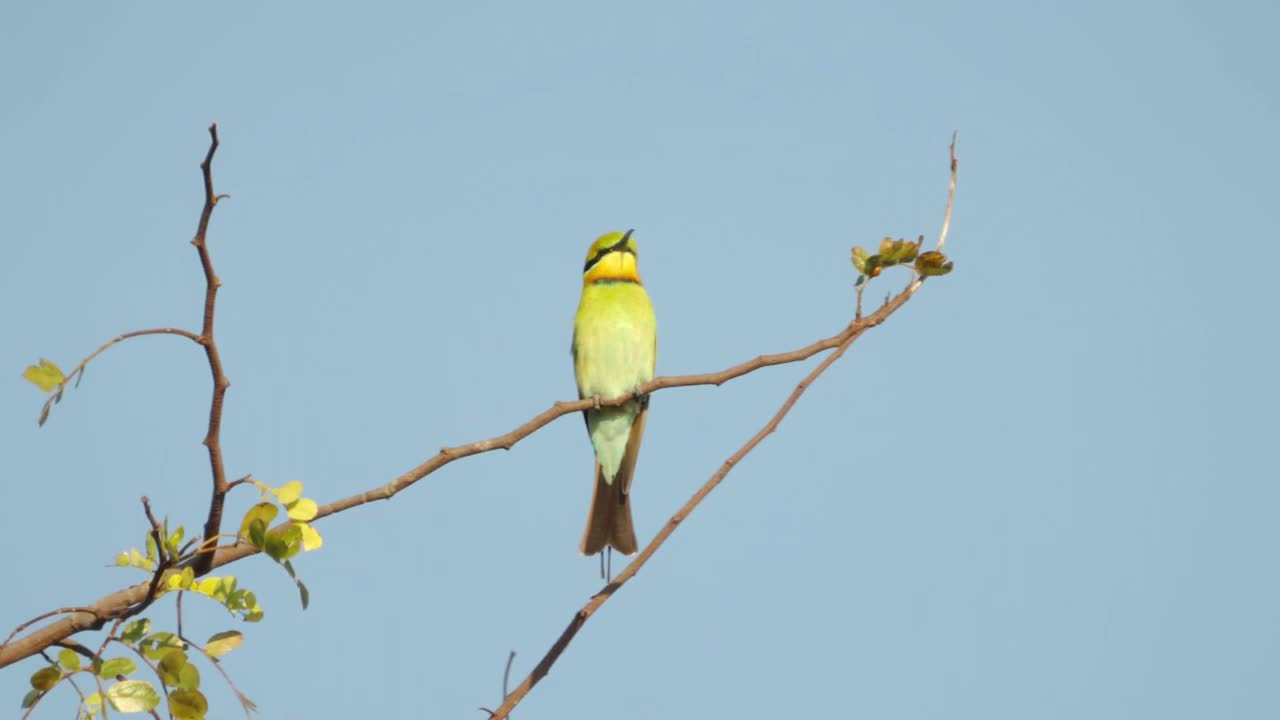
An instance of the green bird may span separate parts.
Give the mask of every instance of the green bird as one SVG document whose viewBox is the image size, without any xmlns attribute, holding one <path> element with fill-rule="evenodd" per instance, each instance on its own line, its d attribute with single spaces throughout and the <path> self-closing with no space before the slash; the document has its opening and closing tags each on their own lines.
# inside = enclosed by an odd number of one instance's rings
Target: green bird
<svg viewBox="0 0 1280 720">
<path fill-rule="evenodd" d="M 656 323 L 652 306 L 638 274 L 636 245 L 630 230 L 625 233 L 613 232 L 600 236 L 589 248 L 584 268 L 582 293 L 575 320 L 572 351 L 579 398 L 611 399 L 631 393 L 653 378 L 656 359 Z M 591 409 L 584 412 L 587 428 L 596 458 L 592 502 L 579 550 L 585 555 L 597 554 L 608 546 L 627 556 L 636 553 L 638 547 L 631 514 L 629 497 L 649 405 L 647 397 L 631 400 L 619 407 Z"/>
</svg>

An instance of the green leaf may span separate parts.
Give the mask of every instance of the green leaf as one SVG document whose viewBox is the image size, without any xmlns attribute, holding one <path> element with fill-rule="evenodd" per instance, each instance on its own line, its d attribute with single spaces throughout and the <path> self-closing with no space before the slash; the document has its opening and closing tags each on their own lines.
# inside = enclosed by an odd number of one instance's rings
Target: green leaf
<svg viewBox="0 0 1280 720">
<path fill-rule="evenodd" d="M 139 643 L 139 648 L 148 659 L 155 660 L 162 660 L 173 648 L 184 649 L 185 645 L 175 634 L 168 632 L 158 632 L 150 635 Z"/>
<path fill-rule="evenodd" d="M 169 708 L 174 717 L 180 720 L 201 720 L 208 711 L 208 704 L 206 698 L 196 689 L 181 688 L 170 693 L 169 698 Z"/>
<path fill-rule="evenodd" d="M 160 700 L 160 696 L 150 682 L 139 680 L 128 680 L 119 682 L 107 689 L 107 697 L 113 709 L 123 713 L 148 712 L 158 706 Z"/>
<path fill-rule="evenodd" d="M 291 520 L 298 521 L 309 521 L 316 517 L 318 509 L 315 501 L 308 498 L 300 498 L 286 505 L 288 510 L 288 516 Z"/>
<path fill-rule="evenodd" d="M 124 657 L 118 657 L 104 661 L 99 669 L 97 674 L 101 677 L 107 679 L 113 679 L 119 676 L 126 676 L 136 672 L 137 668 L 136 664 L 130 658 Z"/>
<path fill-rule="evenodd" d="M 200 674 L 198 668 L 195 664 L 188 663 L 181 668 L 178 675 L 178 681 L 177 685 L 179 688 L 192 689 L 198 689 L 200 685 Z"/>
<path fill-rule="evenodd" d="M 264 535 L 267 528 L 279 512 L 279 508 L 273 503 L 263 502 L 254 505 L 245 513 L 240 530 L 240 535 L 248 540 L 256 547 L 262 548 L 264 544 Z"/>
<path fill-rule="evenodd" d="M 262 548 L 269 556 L 278 561 L 285 559 L 287 550 L 287 546 L 279 533 L 270 533 L 265 536 Z"/>
<path fill-rule="evenodd" d="M 66 378 L 60 368 L 54 363 L 41 357 L 38 365 L 28 366 L 23 373 L 24 378 L 38 387 L 44 392 L 49 392 L 65 382 Z"/>
<path fill-rule="evenodd" d="M 179 556 L 179 552 L 184 535 L 184 527 L 180 526 L 166 539 L 166 548 L 171 558 L 175 558 Z"/>
<path fill-rule="evenodd" d="M 264 550 L 269 556 L 279 562 L 286 560 L 298 554 L 302 547 L 302 531 L 295 525 L 290 525 L 282 530 L 270 532 L 266 535 Z"/>
<path fill-rule="evenodd" d="M 252 607 L 248 600 L 248 596 L 251 595 L 251 591 L 244 589 L 240 589 L 232 592 L 228 593 L 225 604 L 229 610 L 235 611 Z"/>
<path fill-rule="evenodd" d="M 47 666 L 38 670 L 31 676 L 30 681 L 31 686 L 38 691 L 42 692 L 46 692 L 54 687 L 62 677 L 62 673 L 57 667 L 51 666 Z"/>
<path fill-rule="evenodd" d="M 43 692 L 33 689 L 27 692 L 22 701 L 21 708 L 25 710 L 31 707 L 41 696 Z"/>
<path fill-rule="evenodd" d="M 62 649 L 58 655 L 58 664 L 63 668 L 70 671 L 74 671 L 80 669 L 81 665 L 80 660 L 80 656 L 75 651 L 68 649 Z"/>
<path fill-rule="evenodd" d="M 884 257 L 885 265 L 908 263 L 916 258 L 919 248 L 924 241 L 922 235 L 916 243 L 899 239 L 890 243 L 887 248 L 883 242 L 880 254 Z"/>
<path fill-rule="evenodd" d="M 947 260 L 947 256 L 941 252 L 935 251 L 927 251 L 919 255 L 915 261 L 915 269 L 923 276 L 939 276 L 944 275 L 952 271 L 954 263 Z"/>
<path fill-rule="evenodd" d="M 303 484 L 299 481 L 294 480 L 286 483 L 277 490 L 274 493 L 281 504 L 288 505 L 299 498 L 303 489 Z"/>
<path fill-rule="evenodd" d="M 211 656 L 217 658 L 226 654 L 242 645 L 244 640 L 242 632 L 231 630 L 218 633 L 210 637 L 205 646 L 205 651 Z"/>
<path fill-rule="evenodd" d="M 172 686 L 179 686 L 181 681 L 181 673 L 184 667 L 188 665 L 188 659 L 186 654 L 183 650 L 175 648 L 167 648 L 156 669 L 157 674 L 165 685 Z"/>
<path fill-rule="evenodd" d="M 866 262 L 869 256 L 867 252 L 863 247 L 855 246 L 852 250 L 852 262 L 859 273 L 866 274 Z"/>
<path fill-rule="evenodd" d="M 304 610 L 308 608 L 309 604 L 309 591 L 305 584 L 300 580 L 295 580 L 300 593 L 300 598 L 302 607 Z"/>
<path fill-rule="evenodd" d="M 145 618 L 140 618 L 126 625 L 121 634 L 121 639 L 128 644 L 134 644 L 149 633 L 151 625 L 150 621 Z"/>
</svg>

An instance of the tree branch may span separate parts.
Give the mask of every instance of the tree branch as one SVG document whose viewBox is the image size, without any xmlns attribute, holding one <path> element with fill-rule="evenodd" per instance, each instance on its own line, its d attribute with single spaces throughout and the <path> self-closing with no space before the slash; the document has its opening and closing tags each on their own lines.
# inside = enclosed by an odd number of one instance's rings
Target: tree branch
<svg viewBox="0 0 1280 720">
<path fill-rule="evenodd" d="M 201 336 L 201 342 L 206 352 L 213 383 L 208 429 L 203 442 L 208 451 L 212 473 L 213 487 L 208 515 L 204 527 L 203 536 L 206 540 L 218 536 L 225 497 L 229 489 L 220 443 L 220 431 L 224 398 L 230 383 L 225 374 L 214 335 L 214 326 L 216 297 L 221 281 L 214 271 L 206 240 L 208 226 L 215 206 L 226 195 L 215 195 L 210 164 L 219 145 L 217 124 L 213 123 L 209 128 L 211 143 L 201 167 L 205 191 L 205 202 L 195 235 L 191 242 L 197 250 L 206 281 L 206 289 Z M 201 553 L 196 560 L 193 568 L 197 575 L 206 574 L 211 567 L 212 556 Z"/>
<path fill-rule="evenodd" d="M 593 399 L 557 402 L 527 422 L 502 435 L 462 445 L 444 448 L 423 463 L 382 485 L 321 506 L 315 520 L 379 500 L 386 500 L 440 468 L 458 459 L 499 449 L 509 449 L 521 440 L 560 417 L 594 407 Z M 881 324 L 906 300 L 919 284 L 918 280 L 896 299 L 873 313 L 854 321 L 838 334 L 792 351 L 760 356 L 718 372 L 677 376 L 660 376 L 640 387 L 636 393 L 645 394 L 670 388 L 700 385 L 718 385 L 762 368 L 801 361 L 825 350 L 838 347 L 853 337 Z M 0 645 L 0 668 L 37 653 L 44 648 L 82 631 L 100 629 L 106 622 L 130 612 L 132 606 L 145 601 L 150 581 L 134 585 L 105 596 L 85 607 L 70 609 L 68 616 L 8 644 Z M 215 553 L 202 553 L 198 556 L 211 559 L 205 573 L 260 552 L 249 543 L 241 543 L 235 546 L 219 548 Z M 632 399 L 634 394 L 600 401 L 601 408 L 619 406 Z"/>
</svg>

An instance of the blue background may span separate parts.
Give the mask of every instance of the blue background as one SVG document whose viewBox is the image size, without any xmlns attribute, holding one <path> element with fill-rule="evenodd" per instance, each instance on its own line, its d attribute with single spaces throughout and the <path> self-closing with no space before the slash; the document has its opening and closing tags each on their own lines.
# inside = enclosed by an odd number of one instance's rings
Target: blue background
<svg viewBox="0 0 1280 720">
<path fill-rule="evenodd" d="M 959 129 L 960 180 L 949 250 L 958 267 L 857 344 L 583 631 L 516 717 L 1273 718 L 1280 714 L 1278 410 L 1275 238 L 1280 97 L 1275 5 L 1260 3 L 222 3 L 6 3 L 0 20 L 0 347 L 0 542 L 9 550 L 0 619 L 7 628 L 50 608 L 85 603 L 141 578 L 104 565 L 145 536 L 139 495 L 194 533 L 208 503 L 208 371 L 199 348 L 180 338 L 141 338 L 108 351 L 38 430 L 41 394 L 18 376 L 42 355 L 69 368 L 116 333 L 161 325 L 198 329 L 204 282 L 190 240 L 203 196 L 197 167 L 216 119 L 223 138 L 210 243 L 222 279 L 217 332 L 231 385 L 223 439 L 230 477 L 301 481 L 322 504 L 387 481 L 445 447 L 500 434 L 574 392 L 568 348 L 584 250 L 600 232 L 633 228 L 660 324 L 660 374 L 711 371 L 838 332 L 854 309 L 849 248 L 888 236 L 936 238 L 944 205 L 950 132 Z M 286 576 L 260 558 L 227 569 L 256 591 L 268 614 L 223 665 L 267 717 L 483 717 L 476 706 L 497 707 L 507 651 L 522 678 L 599 584 L 596 562 L 575 552 L 590 493 L 591 453 L 580 420 L 566 417 L 513 448 L 454 463 L 394 499 L 321 521 L 326 547 L 296 562 L 314 597 L 304 613 Z M 635 492 L 636 523 L 645 540 L 780 404 L 813 361 L 759 372 L 721 387 L 668 390 L 655 395 Z M 185 627 L 196 638 L 238 625 L 216 606 L 189 602 Z M 16 713 L 35 660 L 0 671 L 0 703 Z M 232 696 L 208 666 L 203 679 L 217 718 L 237 716 Z M 37 716 L 67 716 L 75 694 L 60 688 Z M 895 272 L 871 286 L 875 299 L 907 282 Z M 229 526 L 255 497 L 232 496 Z M 171 625 L 171 600 L 148 614 Z"/>
</svg>

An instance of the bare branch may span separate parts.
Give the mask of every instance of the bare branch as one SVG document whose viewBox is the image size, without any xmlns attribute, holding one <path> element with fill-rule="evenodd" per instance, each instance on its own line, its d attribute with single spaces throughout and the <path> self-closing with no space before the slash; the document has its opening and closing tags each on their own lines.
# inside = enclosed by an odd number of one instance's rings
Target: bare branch
<svg viewBox="0 0 1280 720">
<path fill-rule="evenodd" d="M 226 494 L 229 489 L 220 442 L 220 432 L 224 397 L 230 383 L 225 375 L 214 334 L 214 326 L 216 297 L 221 281 L 215 273 L 206 240 L 208 226 L 215 206 L 225 195 L 215 195 L 211 170 L 213 157 L 219 145 L 217 124 L 213 123 L 209 128 L 211 142 L 205 158 L 201 165 L 205 191 L 205 201 L 196 233 L 191 242 L 197 250 L 206 280 L 206 290 L 201 337 L 211 371 L 213 386 L 207 435 L 203 441 L 209 454 L 213 483 L 211 501 L 203 533 L 204 538 L 214 538 L 219 534 L 222 512 Z M 193 568 L 197 575 L 205 574 L 211 569 L 212 555 L 199 554 Z"/>
<path fill-rule="evenodd" d="M 957 132 L 954 131 L 949 148 L 950 162 L 950 180 L 947 201 L 942 225 L 936 250 L 942 251 L 948 236 L 956 187 L 956 182 L 958 170 L 958 161 L 955 154 L 955 147 Z"/>
<path fill-rule="evenodd" d="M 154 571 L 144 600 L 135 607 L 129 608 L 127 612 L 120 614 L 116 619 L 117 627 L 123 619 L 140 613 L 158 598 L 157 592 L 161 582 L 167 572 L 173 565 L 173 558 L 170 558 L 165 546 L 165 540 L 162 536 L 160 523 L 156 519 L 150 506 L 148 497 L 142 496 L 142 502 L 146 516 L 151 526 L 150 533 L 153 542 L 156 548 L 157 565 Z"/>
</svg>

